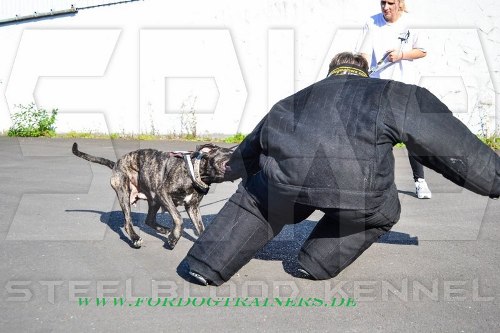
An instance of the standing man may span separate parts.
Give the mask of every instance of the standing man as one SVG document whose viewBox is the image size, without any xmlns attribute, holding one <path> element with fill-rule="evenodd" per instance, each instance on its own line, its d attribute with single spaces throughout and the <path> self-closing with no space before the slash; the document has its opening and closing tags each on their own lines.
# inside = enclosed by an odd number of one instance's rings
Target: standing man
<svg viewBox="0 0 500 333">
<path fill-rule="evenodd" d="M 190 250 L 185 258 L 191 273 L 200 283 L 219 285 L 228 280 L 287 225 L 301 222 L 317 209 L 325 213 L 303 245 L 298 255 L 298 262 L 311 279 L 328 279 L 335 276 L 357 258 L 398 221 L 400 214 L 400 204 L 394 178 L 394 165 L 393 146 L 402 141 L 415 152 L 419 161 L 455 183 L 479 194 L 496 198 L 500 197 L 500 157 L 473 134 L 432 94 L 424 88 L 390 80 L 372 79 L 368 77 L 368 65 L 363 56 L 340 52 L 331 62 L 328 77 L 278 102 L 238 147 L 227 165 L 227 180 L 244 177 L 238 188 Z"/>
<path fill-rule="evenodd" d="M 372 16 L 365 25 L 363 31 L 363 39 L 359 51 L 367 60 L 372 70 L 371 77 L 385 79 L 390 79 L 410 84 L 417 84 L 418 77 L 412 61 L 426 56 L 426 51 L 421 38 L 419 41 L 419 34 L 415 29 L 410 29 L 411 21 L 411 16 L 406 12 L 405 0 L 383 0 L 380 2 L 381 8 L 381 13 Z M 416 194 L 419 199 L 430 199 L 432 194 L 424 178 L 424 168 L 415 158 L 412 151 L 408 151 L 410 164 L 412 169 L 416 188 Z"/>
</svg>

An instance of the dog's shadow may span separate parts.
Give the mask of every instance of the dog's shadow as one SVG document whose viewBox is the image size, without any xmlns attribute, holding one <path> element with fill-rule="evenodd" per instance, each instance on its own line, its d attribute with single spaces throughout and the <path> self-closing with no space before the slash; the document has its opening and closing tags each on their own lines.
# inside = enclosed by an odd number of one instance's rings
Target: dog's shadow
<svg viewBox="0 0 500 333">
<path fill-rule="evenodd" d="M 125 221 L 124 220 L 124 216 L 121 210 L 119 211 L 104 212 L 95 210 L 78 210 L 66 210 L 66 212 L 91 213 L 100 215 L 100 222 L 105 224 L 113 231 L 119 235 L 120 239 L 127 243 L 130 247 L 135 248 L 130 239 L 123 229 Z M 164 242 L 164 248 L 171 250 L 169 246 L 165 235 L 162 234 L 145 224 L 147 213 L 131 212 L 131 216 L 134 228 L 139 229 L 143 232 L 156 238 Z M 190 218 L 183 218 L 183 228 L 182 237 L 183 237 L 193 242 L 197 239 L 185 231 L 190 230 L 194 233 L 195 228 Z M 173 226 L 173 222 L 169 213 L 158 213 L 156 222 L 160 225 L 170 230 Z M 201 217 L 205 227 L 212 220 L 215 215 L 209 215 Z"/>
</svg>

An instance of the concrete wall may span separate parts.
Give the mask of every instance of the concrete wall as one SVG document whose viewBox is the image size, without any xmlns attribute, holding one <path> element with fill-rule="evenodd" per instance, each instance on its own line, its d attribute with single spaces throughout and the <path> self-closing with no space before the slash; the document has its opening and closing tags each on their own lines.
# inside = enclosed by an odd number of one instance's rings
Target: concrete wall
<svg viewBox="0 0 500 333">
<path fill-rule="evenodd" d="M 0 132 L 10 127 L 10 114 L 16 111 L 15 105 L 35 102 L 40 108 L 59 108 L 57 132 L 82 131 L 121 133 L 181 133 L 196 125 L 197 134 L 249 132 L 276 101 L 324 77 L 331 57 L 339 51 L 354 50 L 363 24 L 369 16 L 379 11 L 379 0 L 304 0 L 240 2 L 225 0 L 216 1 L 190 0 L 184 1 L 147 0 L 118 5 L 82 10 L 71 16 L 0 26 Z M 421 76 L 420 84 L 437 94 L 473 132 L 487 135 L 500 130 L 499 92 L 500 78 L 500 4 L 493 0 L 474 1 L 454 0 L 406 0 L 410 11 L 417 20 L 418 28 L 428 41 L 428 56 L 416 62 Z"/>
</svg>

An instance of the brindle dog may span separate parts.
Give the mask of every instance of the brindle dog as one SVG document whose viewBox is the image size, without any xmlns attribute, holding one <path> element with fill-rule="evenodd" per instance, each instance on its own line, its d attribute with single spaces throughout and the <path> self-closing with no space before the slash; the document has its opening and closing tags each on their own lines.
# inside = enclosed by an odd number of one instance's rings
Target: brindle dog
<svg viewBox="0 0 500 333">
<path fill-rule="evenodd" d="M 77 143 L 74 143 L 72 149 L 73 154 L 89 161 L 107 166 L 112 169 L 111 184 L 116 193 L 125 218 L 125 230 L 131 239 L 133 247 L 140 248 L 143 241 L 136 233 L 133 228 L 131 216 L 131 205 L 141 198 L 148 201 L 148 212 L 146 220 L 146 224 L 160 233 L 167 235 L 167 241 L 171 249 L 174 248 L 181 236 L 183 219 L 176 207 L 183 204 L 195 227 L 195 233 L 199 236 L 204 229 L 199 207 L 200 202 L 207 191 L 210 184 L 223 182 L 226 171 L 226 164 L 232 154 L 232 150 L 211 144 L 202 145 L 197 147 L 196 151 L 190 153 L 189 158 L 196 163 L 197 178 L 191 177 L 182 155 L 166 152 L 150 149 L 140 149 L 126 154 L 116 162 L 100 157 L 96 157 L 79 151 Z M 172 217 L 174 226 L 173 231 L 161 226 L 156 223 L 156 215 L 160 207 L 168 211 Z"/>
</svg>

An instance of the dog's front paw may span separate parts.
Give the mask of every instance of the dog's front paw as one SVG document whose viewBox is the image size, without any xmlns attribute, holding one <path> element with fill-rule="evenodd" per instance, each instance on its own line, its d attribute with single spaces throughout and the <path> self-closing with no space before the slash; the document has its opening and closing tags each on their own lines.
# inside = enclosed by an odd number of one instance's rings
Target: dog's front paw
<svg viewBox="0 0 500 333">
<path fill-rule="evenodd" d="M 195 235 L 199 237 L 200 235 L 201 237 L 201 235 L 205 229 L 202 223 L 199 228 L 198 230 L 198 228 L 194 228 L 194 231 Z"/>
<path fill-rule="evenodd" d="M 179 239 L 174 236 L 173 232 L 170 232 L 167 237 L 167 242 L 171 250 L 173 250 L 177 243 Z"/>
<path fill-rule="evenodd" d="M 138 239 L 134 241 L 134 239 L 132 245 L 134 246 L 132 247 L 139 249 L 137 248 L 141 248 L 143 241 L 143 239 L 142 238 L 138 238 Z"/>
</svg>

